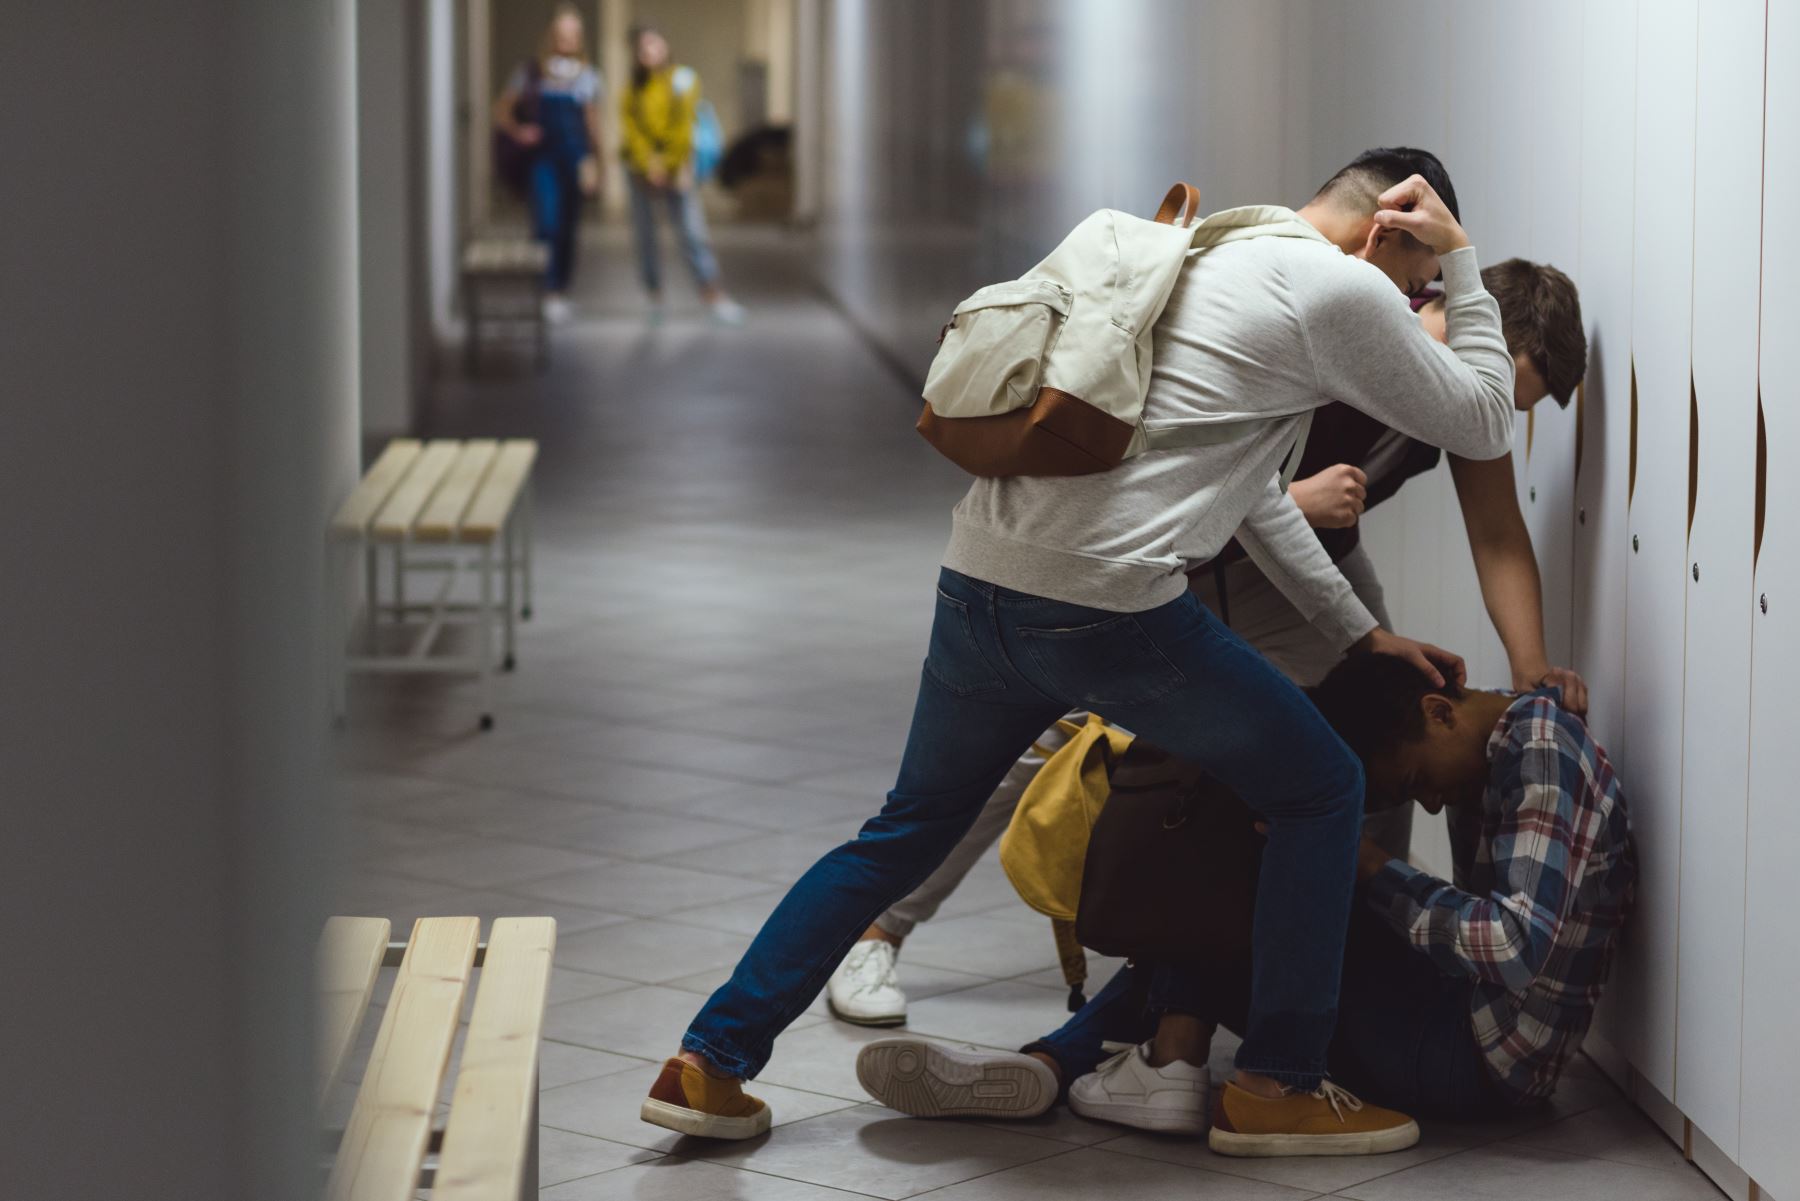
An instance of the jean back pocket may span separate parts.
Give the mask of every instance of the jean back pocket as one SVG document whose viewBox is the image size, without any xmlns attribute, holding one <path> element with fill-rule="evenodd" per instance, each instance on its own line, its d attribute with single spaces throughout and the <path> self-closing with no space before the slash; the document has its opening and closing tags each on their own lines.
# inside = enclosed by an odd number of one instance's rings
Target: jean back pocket
<svg viewBox="0 0 1800 1201">
<path fill-rule="evenodd" d="M 1100 711 L 1150 702 L 1186 684 L 1186 677 L 1151 640 L 1132 615 L 1127 614 L 1091 624 L 1064 628 L 1019 628 L 1019 635 L 1038 671 L 1058 698 L 1074 706 Z"/>
<path fill-rule="evenodd" d="M 925 674 L 953 695 L 968 696 L 1005 689 L 1006 683 L 994 669 L 976 641 L 969 605 L 939 588 L 927 659 L 924 666 Z"/>
</svg>

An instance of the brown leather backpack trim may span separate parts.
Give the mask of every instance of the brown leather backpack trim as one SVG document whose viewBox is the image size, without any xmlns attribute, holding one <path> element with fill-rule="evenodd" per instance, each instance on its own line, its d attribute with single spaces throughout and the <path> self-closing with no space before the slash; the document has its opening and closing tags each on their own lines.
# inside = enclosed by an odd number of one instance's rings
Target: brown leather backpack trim
<svg viewBox="0 0 1800 1201">
<path fill-rule="evenodd" d="M 1041 387 L 1032 405 L 989 417 L 943 419 L 927 403 L 916 428 L 942 454 L 974 475 L 986 477 L 1080 475 L 1108 470 L 1121 463 L 1135 429 L 1125 422 L 1059 389 Z"/>
</svg>

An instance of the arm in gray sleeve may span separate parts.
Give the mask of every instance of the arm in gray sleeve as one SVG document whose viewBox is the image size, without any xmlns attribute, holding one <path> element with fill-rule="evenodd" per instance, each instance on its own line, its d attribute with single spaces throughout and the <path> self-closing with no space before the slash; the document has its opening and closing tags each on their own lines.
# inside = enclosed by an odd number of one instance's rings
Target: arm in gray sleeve
<svg viewBox="0 0 1800 1201">
<path fill-rule="evenodd" d="M 1326 552 L 1294 500 L 1271 475 L 1260 499 L 1237 531 L 1237 539 L 1264 576 L 1341 652 L 1378 625 Z"/>
<path fill-rule="evenodd" d="M 1297 298 L 1321 394 L 1349 404 L 1401 433 L 1468 459 L 1489 460 L 1509 452 L 1512 443 L 1514 363 L 1503 336 L 1498 305 L 1483 287 L 1473 246 L 1440 257 L 1445 291 L 1447 345 L 1429 337 L 1391 282 L 1366 263 L 1346 260 L 1300 291 Z"/>
</svg>

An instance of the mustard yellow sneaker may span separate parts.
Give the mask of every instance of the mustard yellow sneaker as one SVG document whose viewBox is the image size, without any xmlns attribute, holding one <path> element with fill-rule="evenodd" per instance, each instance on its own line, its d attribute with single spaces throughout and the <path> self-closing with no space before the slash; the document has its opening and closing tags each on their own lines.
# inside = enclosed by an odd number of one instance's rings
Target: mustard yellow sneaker
<svg viewBox="0 0 1800 1201">
<path fill-rule="evenodd" d="M 735 1140 L 752 1139 L 770 1130 L 771 1116 L 768 1104 L 743 1092 L 742 1081 L 713 1077 L 678 1058 L 668 1059 L 639 1112 L 642 1121 L 691 1136 Z"/>
<path fill-rule="evenodd" d="M 1415 1121 L 1403 1114 L 1366 1103 L 1329 1081 L 1323 1081 L 1319 1088 L 1309 1093 L 1295 1091 L 1278 1098 L 1262 1098 L 1231 1083 L 1217 1089 L 1208 1141 L 1213 1152 L 1234 1157 L 1335 1156 L 1382 1154 L 1406 1149 L 1417 1143 L 1421 1134 Z"/>
</svg>

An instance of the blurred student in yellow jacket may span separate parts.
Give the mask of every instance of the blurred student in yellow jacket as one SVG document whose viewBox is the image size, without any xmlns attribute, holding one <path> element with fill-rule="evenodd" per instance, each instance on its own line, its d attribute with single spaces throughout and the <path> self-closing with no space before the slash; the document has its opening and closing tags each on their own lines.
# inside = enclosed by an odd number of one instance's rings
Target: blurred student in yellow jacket
<svg viewBox="0 0 1800 1201">
<path fill-rule="evenodd" d="M 649 299 L 651 320 L 662 320 L 661 267 L 656 218 L 658 204 L 665 206 L 677 233 L 687 265 L 713 318 L 728 325 L 742 322 L 744 310 L 723 291 L 696 187 L 693 164 L 694 138 L 700 102 L 699 76 L 690 68 L 672 63 L 668 42 L 656 28 L 640 24 L 628 34 L 634 61 L 630 80 L 620 99 L 622 152 L 630 185 L 631 213 L 640 275 Z"/>
</svg>

